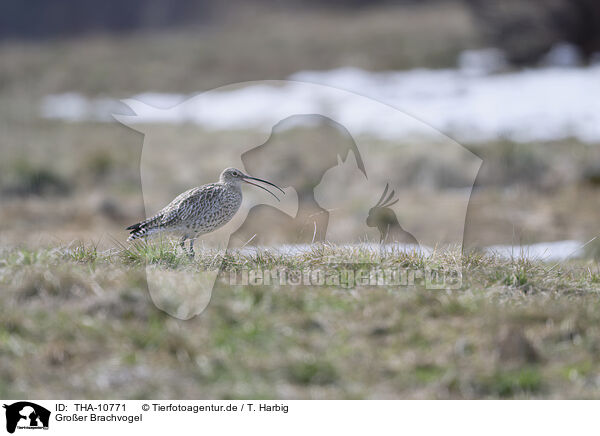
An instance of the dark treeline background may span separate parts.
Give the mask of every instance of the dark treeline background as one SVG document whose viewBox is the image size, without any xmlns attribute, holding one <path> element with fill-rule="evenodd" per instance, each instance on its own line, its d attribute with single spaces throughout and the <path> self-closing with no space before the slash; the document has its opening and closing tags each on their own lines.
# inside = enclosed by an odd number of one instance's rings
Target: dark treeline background
<svg viewBox="0 0 600 436">
<path fill-rule="evenodd" d="M 216 22 L 237 10 L 252 7 L 286 10 L 305 8 L 334 8 L 359 9 L 384 5 L 402 5 L 418 3 L 417 0 L 333 0 L 318 1 L 314 0 L 303 1 L 297 0 L 232 0 L 225 2 L 214 0 L 102 0 L 79 0 L 75 2 L 71 0 L 3 0 L 0 4 L 0 37 L 37 38 L 77 35 L 101 32 L 122 32 L 207 24 Z"/>
<path fill-rule="evenodd" d="M 71 0 L 3 0 L 0 4 L 0 39 L 40 39 L 70 37 L 101 33 L 121 33 L 215 25 L 231 16 L 254 8 L 259 14 L 261 10 L 292 12 L 304 9 L 322 9 L 341 10 L 347 13 L 358 13 L 367 8 L 392 7 L 408 7 L 425 3 L 462 2 L 469 7 L 489 44 L 504 49 L 510 61 L 518 65 L 535 62 L 557 42 L 569 42 L 579 47 L 584 59 L 588 59 L 595 53 L 600 52 L 600 0 L 356 0 L 275 0 L 232 0 L 225 2 L 214 0 L 179 0 L 175 2 L 167 0 L 79 0 L 75 2 Z"/>
</svg>

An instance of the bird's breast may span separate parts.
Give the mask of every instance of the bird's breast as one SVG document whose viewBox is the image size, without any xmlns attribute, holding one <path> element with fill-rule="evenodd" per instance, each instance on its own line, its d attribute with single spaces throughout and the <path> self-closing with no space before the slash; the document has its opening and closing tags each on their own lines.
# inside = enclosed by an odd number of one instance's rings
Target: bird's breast
<svg viewBox="0 0 600 436">
<path fill-rule="evenodd" d="M 236 192 L 236 190 L 225 190 L 217 193 L 204 203 L 203 208 L 196 215 L 190 230 L 204 233 L 213 231 L 226 224 L 231 220 L 240 207 L 242 202 L 242 197 L 241 192 Z"/>
</svg>

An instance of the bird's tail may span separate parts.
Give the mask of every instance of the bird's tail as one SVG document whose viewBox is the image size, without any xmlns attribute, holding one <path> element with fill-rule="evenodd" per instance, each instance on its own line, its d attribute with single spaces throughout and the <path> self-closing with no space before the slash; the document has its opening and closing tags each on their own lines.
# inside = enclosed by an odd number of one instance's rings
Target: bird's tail
<svg viewBox="0 0 600 436">
<path fill-rule="evenodd" d="M 159 221 L 160 221 L 158 217 L 154 217 L 149 219 L 148 219 L 132 225 L 126 228 L 126 230 L 130 230 L 130 234 L 127 240 L 130 241 L 142 238 L 148 236 L 153 233 L 157 231 L 159 227 Z"/>
</svg>

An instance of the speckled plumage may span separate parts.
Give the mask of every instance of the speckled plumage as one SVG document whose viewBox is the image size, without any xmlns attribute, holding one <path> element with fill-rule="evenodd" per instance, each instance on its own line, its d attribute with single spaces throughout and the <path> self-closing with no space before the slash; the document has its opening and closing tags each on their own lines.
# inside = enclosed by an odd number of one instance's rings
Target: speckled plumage
<svg viewBox="0 0 600 436">
<path fill-rule="evenodd" d="M 191 239 L 190 250 L 193 254 L 193 238 L 216 230 L 229 222 L 240 208 L 242 201 L 241 181 L 245 179 L 262 180 L 253 178 L 234 168 L 228 168 L 221 173 L 219 182 L 196 187 L 182 193 L 152 217 L 127 228 L 130 232 L 129 241 L 141 238 L 161 232 L 177 232 L 183 235 L 181 242 L 182 247 L 186 239 Z"/>
</svg>

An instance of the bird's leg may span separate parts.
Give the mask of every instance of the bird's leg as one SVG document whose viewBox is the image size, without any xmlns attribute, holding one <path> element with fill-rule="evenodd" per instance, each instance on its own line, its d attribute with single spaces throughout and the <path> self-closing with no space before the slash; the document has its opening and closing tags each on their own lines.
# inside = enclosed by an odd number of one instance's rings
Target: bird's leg
<svg viewBox="0 0 600 436">
<path fill-rule="evenodd" d="M 195 238 L 191 238 L 189 244 L 189 255 L 192 260 L 195 256 L 194 248 L 193 248 L 195 240 Z"/>
<path fill-rule="evenodd" d="M 186 251 L 185 246 L 185 242 L 187 239 L 187 235 L 184 235 L 180 240 L 180 245 L 182 249 L 184 252 Z"/>
</svg>

